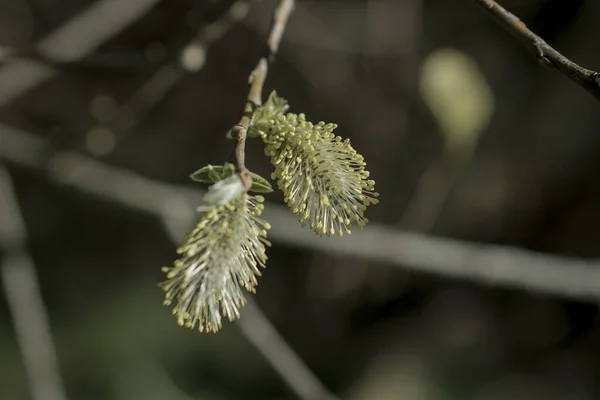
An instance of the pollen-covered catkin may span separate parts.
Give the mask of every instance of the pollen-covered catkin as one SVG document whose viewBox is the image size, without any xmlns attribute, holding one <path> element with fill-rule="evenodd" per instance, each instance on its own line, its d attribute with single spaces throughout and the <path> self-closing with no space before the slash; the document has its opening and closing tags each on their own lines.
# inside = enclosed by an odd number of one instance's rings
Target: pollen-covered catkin
<svg viewBox="0 0 600 400">
<path fill-rule="evenodd" d="M 353 225 L 363 226 L 369 221 L 364 215 L 367 206 L 377 203 L 378 194 L 374 190 L 374 181 L 370 179 L 363 157 L 352 148 L 348 139 L 344 140 L 332 132 L 338 125 L 321 122 L 316 124 L 306 121 L 305 115 L 288 113 L 270 121 L 269 128 L 260 133 L 265 145 L 265 154 L 270 157 L 275 170 L 271 177 L 277 180 L 278 186 L 285 196 L 285 200 L 291 211 L 300 216 L 300 223 L 309 225 L 319 235 L 350 234 Z"/>
<path fill-rule="evenodd" d="M 269 224 L 260 218 L 263 207 L 263 196 L 251 196 L 245 193 L 225 204 L 214 206 L 204 213 L 196 228 L 189 234 L 187 242 L 177 250 L 181 258 L 175 262 L 173 267 L 164 267 L 163 271 L 167 274 L 167 280 L 160 285 L 165 292 L 165 306 L 175 303 L 173 311 L 180 325 L 193 328 L 197 325 L 200 331 L 216 332 L 222 327 L 222 316 L 227 317 L 230 321 L 239 318 L 239 310 L 245 303 L 242 288 L 254 293 L 258 278 L 261 274 L 260 268 L 265 266 L 267 259 L 265 247 L 270 245 L 266 238 Z"/>
</svg>

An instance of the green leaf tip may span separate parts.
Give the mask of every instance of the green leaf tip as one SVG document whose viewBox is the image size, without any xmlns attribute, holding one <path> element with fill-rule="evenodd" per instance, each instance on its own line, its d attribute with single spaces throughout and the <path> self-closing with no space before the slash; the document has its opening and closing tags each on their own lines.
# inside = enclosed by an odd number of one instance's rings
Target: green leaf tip
<svg viewBox="0 0 600 400">
<path fill-rule="evenodd" d="M 233 164 L 229 163 L 225 163 L 224 165 L 208 165 L 196 171 L 190 175 L 190 178 L 195 181 L 205 183 L 215 183 L 222 180 L 231 177 L 235 172 L 235 168 Z"/>
<path fill-rule="evenodd" d="M 261 132 L 268 130 L 273 120 L 277 119 L 287 111 L 289 107 L 287 101 L 277 95 L 276 91 L 272 91 L 266 102 L 256 108 L 253 112 L 247 134 L 248 137 L 257 137 L 261 136 Z"/>
<path fill-rule="evenodd" d="M 208 165 L 196 171 L 190 175 L 190 178 L 195 181 L 205 183 L 216 183 L 229 178 L 235 174 L 235 168 L 233 164 L 229 163 L 225 163 L 223 166 L 215 165 Z M 252 179 L 252 185 L 249 191 L 260 193 L 269 193 L 273 191 L 272 186 L 268 180 L 257 174 L 250 172 Z"/>
<path fill-rule="evenodd" d="M 257 174 L 251 172 L 250 174 L 252 178 L 252 185 L 250 189 L 249 190 L 253 192 L 260 193 L 268 193 L 273 192 L 273 190 L 272 186 L 268 180 Z"/>
</svg>

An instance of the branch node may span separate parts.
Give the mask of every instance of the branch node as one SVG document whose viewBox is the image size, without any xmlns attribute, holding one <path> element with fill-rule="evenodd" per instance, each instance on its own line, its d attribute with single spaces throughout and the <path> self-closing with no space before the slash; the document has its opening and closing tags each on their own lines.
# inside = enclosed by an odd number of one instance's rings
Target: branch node
<svg viewBox="0 0 600 400">
<path fill-rule="evenodd" d="M 548 68 L 553 68 L 555 67 L 551 60 L 547 57 L 546 56 L 542 45 L 539 41 L 535 41 L 532 45 L 538 62 L 541 65 Z"/>
<path fill-rule="evenodd" d="M 240 177 L 244 186 L 246 190 L 249 190 L 252 186 L 253 181 L 252 177 L 250 173 L 247 169 L 245 169 L 240 172 Z"/>
<path fill-rule="evenodd" d="M 237 141 L 241 141 L 245 139 L 246 135 L 247 128 L 240 124 L 236 124 L 231 130 L 231 137 Z"/>
</svg>

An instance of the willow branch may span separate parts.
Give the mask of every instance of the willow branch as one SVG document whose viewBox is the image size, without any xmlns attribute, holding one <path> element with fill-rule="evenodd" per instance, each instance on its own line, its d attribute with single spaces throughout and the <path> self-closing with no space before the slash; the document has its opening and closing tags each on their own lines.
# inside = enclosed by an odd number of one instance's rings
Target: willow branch
<svg viewBox="0 0 600 400">
<path fill-rule="evenodd" d="M 598 100 L 600 100 L 600 73 L 584 68 L 573 62 L 552 47 L 545 41 L 530 30 L 527 27 L 520 19 L 505 9 L 493 0 L 475 0 L 478 4 L 490 14 L 497 22 L 531 48 L 538 61 L 543 65 L 556 70 L 569 78 L 588 92 Z"/>
<path fill-rule="evenodd" d="M 268 74 L 268 70 L 269 62 L 273 61 L 277 53 L 289 17 L 294 7 L 294 0 L 280 0 L 278 5 L 274 11 L 273 18 L 266 43 L 268 48 L 267 54 L 260 59 L 249 77 L 249 82 L 250 86 L 244 111 L 238 123 L 230 131 L 231 137 L 237 141 L 232 156 L 233 162 L 247 187 L 251 184 L 251 179 L 245 166 L 245 142 L 252 113 L 255 107 L 262 104 L 262 94 L 264 83 Z"/>
</svg>

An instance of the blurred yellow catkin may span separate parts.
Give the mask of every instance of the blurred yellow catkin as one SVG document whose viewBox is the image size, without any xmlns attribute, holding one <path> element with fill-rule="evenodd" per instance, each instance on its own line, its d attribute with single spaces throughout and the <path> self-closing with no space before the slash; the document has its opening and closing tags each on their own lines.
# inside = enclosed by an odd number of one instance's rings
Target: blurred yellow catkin
<svg viewBox="0 0 600 400">
<path fill-rule="evenodd" d="M 424 61 L 421 69 L 419 86 L 421 96 L 437 120 L 444 134 L 447 151 L 462 150 L 467 150 L 475 145 L 479 136 L 489 123 L 494 109 L 494 97 L 491 89 L 475 60 L 467 54 L 458 50 L 450 48 L 440 48 L 429 54 Z"/>
</svg>

